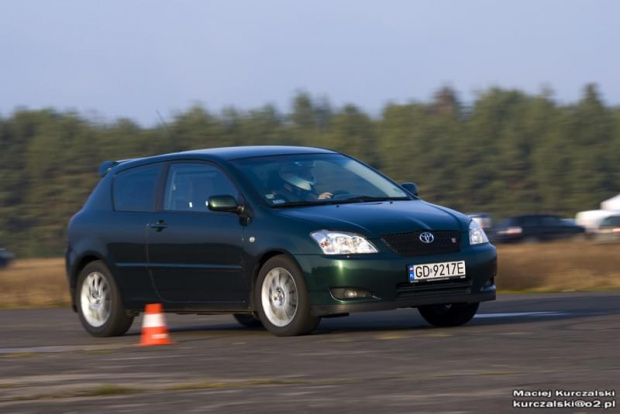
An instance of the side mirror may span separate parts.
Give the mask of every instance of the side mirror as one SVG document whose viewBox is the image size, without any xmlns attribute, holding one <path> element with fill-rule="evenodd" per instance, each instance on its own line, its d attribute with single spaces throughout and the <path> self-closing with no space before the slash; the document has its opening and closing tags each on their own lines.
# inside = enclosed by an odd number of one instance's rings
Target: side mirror
<svg viewBox="0 0 620 414">
<path fill-rule="evenodd" d="M 406 183 L 402 183 L 401 185 L 406 191 L 415 196 L 418 196 L 418 187 L 415 183 L 411 182 L 404 182 Z"/>
<path fill-rule="evenodd" d="M 208 199 L 208 206 L 209 210 L 219 212 L 229 212 L 238 214 L 243 211 L 243 206 L 239 205 L 234 197 L 230 195 L 216 195 L 218 196 L 213 196 Z"/>
</svg>

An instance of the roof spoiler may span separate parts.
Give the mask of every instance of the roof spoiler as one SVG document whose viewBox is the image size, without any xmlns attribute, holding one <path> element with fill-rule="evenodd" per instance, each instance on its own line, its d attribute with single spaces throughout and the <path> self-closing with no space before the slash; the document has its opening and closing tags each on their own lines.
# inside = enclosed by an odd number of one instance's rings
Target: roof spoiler
<svg viewBox="0 0 620 414">
<path fill-rule="evenodd" d="M 134 159 L 126 159 L 122 160 L 110 161 L 105 161 L 99 166 L 99 170 L 98 170 L 101 177 L 105 176 L 108 172 L 118 165 L 132 160 Z"/>
</svg>

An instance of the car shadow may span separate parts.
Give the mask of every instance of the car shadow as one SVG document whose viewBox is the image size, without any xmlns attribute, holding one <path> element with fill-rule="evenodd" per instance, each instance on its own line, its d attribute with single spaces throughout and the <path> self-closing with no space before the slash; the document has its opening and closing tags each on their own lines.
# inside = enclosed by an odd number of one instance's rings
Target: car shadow
<svg viewBox="0 0 620 414">
<path fill-rule="evenodd" d="M 554 311 L 526 312 L 480 313 L 468 324 L 457 327 L 440 328 L 434 327 L 427 323 L 413 308 L 410 312 L 406 310 L 364 313 L 338 318 L 324 318 L 311 336 L 346 333 L 381 332 L 398 331 L 425 331 L 442 330 L 459 331 L 474 327 L 484 327 L 539 324 L 554 321 L 576 321 L 608 315 L 619 315 L 620 311 Z M 243 334 L 272 336 L 264 327 L 247 328 L 231 320 L 230 323 L 217 322 L 212 324 L 195 324 L 184 326 L 179 326 L 179 321 L 175 321 L 175 326 L 169 328 L 170 334 L 205 333 L 217 333 L 238 335 Z M 140 335 L 140 331 L 133 330 L 126 335 Z M 205 339 L 206 338 L 187 338 L 182 342 Z"/>
</svg>

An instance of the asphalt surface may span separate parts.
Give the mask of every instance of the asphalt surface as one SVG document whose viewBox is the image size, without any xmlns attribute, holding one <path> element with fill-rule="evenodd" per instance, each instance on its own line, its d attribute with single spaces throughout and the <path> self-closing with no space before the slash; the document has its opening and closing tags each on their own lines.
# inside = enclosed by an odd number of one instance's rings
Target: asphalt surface
<svg viewBox="0 0 620 414">
<path fill-rule="evenodd" d="M 584 401 L 586 407 L 559 408 L 558 412 L 617 412 L 620 387 L 620 292 L 612 293 L 572 293 L 537 295 L 503 295 L 498 301 L 482 304 L 476 319 L 466 326 L 455 328 L 431 328 L 414 309 L 360 314 L 338 319 L 324 319 L 314 335 L 279 339 L 260 329 L 247 329 L 237 324 L 231 316 L 166 315 L 175 345 L 139 348 L 141 318 L 137 318 L 128 335 L 116 338 L 94 338 L 87 335 L 70 309 L 0 310 L 0 413 L 180 413 L 203 412 L 265 413 L 318 412 L 356 413 L 375 412 L 387 413 L 434 412 L 457 413 L 541 412 L 537 409 L 512 408 L 516 402 Z M 513 395 L 517 391 L 614 391 L 617 396 L 529 398 Z"/>
</svg>

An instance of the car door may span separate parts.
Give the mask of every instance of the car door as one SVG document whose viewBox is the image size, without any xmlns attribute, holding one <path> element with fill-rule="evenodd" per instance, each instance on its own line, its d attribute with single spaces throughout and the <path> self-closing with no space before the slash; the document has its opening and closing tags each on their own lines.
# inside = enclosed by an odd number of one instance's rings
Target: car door
<svg viewBox="0 0 620 414">
<path fill-rule="evenodd" d="M 100 212 L 98 217 L 105 225 L 98 226 L 95 235 L 100 239 L 105 240 L 109 264 L 117 277 L 116 280 L 124 296 L 125 302 L 135 302 L 140 303 L 147 300 L 151 300 L 155 297 L 148 268 L 146 251 L 147 225 L 153 218 L 156 208 L 156 195 L 164 165 L 159 163 L 135 167 L 121 171 L 114 176 L 112 195 L 113 210 L 108 213 Z"/>
<path fill-rule="evenodd" d="M 545 234 L 545 240 L 551 240 L 560 239 L 565 237 L 570 234 L 571 228 L 562 222 L 559 217 L 555 216 L 541 216 L 541 226 L 544 230 Z"/>
<path fill-rule="evenodd" d="M 520 222 L 522 229 L 522 240 L 526 240 L 530 241 L 543 239 L 544 235 L 537 216 L 523 216 L 520 218 Z"/>
<path fill-rule="evenodd" d="M 150 272 L 153 284 L 162 299 L 175 302 L 242 302 L 247 300 L 249 284 L 244 276 L 242 243 L 243 229 L 238 216 L 234 213 L 216 212 L 208 210 L 208 198 L 214 195 L 232 195 L 239 200 L 239 194 L 235 186 L 225 173 L 216 165 L 204 162 L 178 162 L 169 164 L 160 210 L 148 227 L 147 246 Z"/>
</svg>

